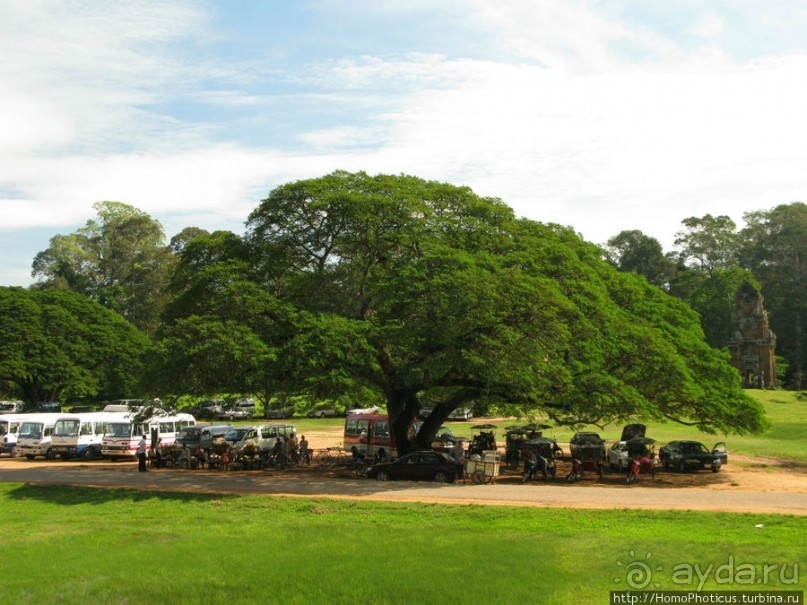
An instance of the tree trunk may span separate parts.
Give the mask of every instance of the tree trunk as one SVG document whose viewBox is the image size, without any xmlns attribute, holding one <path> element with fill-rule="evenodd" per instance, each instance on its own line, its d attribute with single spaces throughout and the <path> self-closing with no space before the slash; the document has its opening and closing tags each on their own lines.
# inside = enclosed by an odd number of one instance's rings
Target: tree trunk
<svg viewBox="0 0 807 605">
<path fill-rule="evenodd" d="M 419 403 L 415 394 L 407 391 L 392 391 L 388 396 L 387 407 L 390 420 L 390 431 L 396 442 L 398 457 L 416 449 L 414 427 L 413 422 L 416 418 L 419 411 Z"/>
</svg>

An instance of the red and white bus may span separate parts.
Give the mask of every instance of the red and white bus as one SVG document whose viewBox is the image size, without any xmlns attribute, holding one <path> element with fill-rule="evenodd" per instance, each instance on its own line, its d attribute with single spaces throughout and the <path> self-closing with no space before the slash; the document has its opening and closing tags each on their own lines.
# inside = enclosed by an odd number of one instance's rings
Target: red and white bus
<svg viewBox="0 0 807 605">
<path fill-rule="evenodd" d="M 390 431 L 389 415 L 384 414 L 353 413 L 347 415 L 345 424 L 344 437 L 344 451 L 349 452 L 355 451 L 368 457 L 376 457 L 395 456 L 397 451 L 396 442 Z"/>
<path fill-rule="evenodd" d="M 359 453 L 369 457 L 383 458 L 388 457 L 397 457 L 397 443 L 391 431 L 389 418 L 388 414 L 362 413 L 347 413 L 343 440 L 345 452 L 351 452 L 355 449 Z M 411 430 L 416 434 L 422 423 L 413 419 Z"/>
</svg>

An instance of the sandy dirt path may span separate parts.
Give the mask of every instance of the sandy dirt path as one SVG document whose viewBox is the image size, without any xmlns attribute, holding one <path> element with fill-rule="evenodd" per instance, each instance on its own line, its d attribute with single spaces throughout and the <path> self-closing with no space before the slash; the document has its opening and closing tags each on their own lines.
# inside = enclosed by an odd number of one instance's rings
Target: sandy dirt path
<svg viewBox="0 0 807 605">
<path fill-rule="evenodd" d="M 215 493 L 247 493 L 305 497 L 322 497 L 367 500 L 438 502 L 465 504 L 587 508 L 697 510 L 807 515 L 807 468 L 753 459 L 737 459 L 735 466 L 727 466 L 719 472 L 661 473 L 656 480 L 642 476 L 638 485 L 626 486 L 622 475 L 608 474 L 601 480 L 594 476 L 586 476 L 579 482 L 570 484 L 561 480 L 521 485 L 517 473 L 504 473 L 495 484 L 439 484 L 404 482 L 381 482 L 355 477 L 345 466 L 338 463 L 318 463 L 281 472 L 272 470 L 228 472 L 169 469 L 152 470 L 146 474 L 137 472 L 136 463 L 99 461 L 52 461 L 4 458 L 0 459 L 0 481 L 36 484 L 62 484 L 104 487 L 126 487 L 149 490 Z M 565 463 L 560 462 L 558 477 L 565 475 Z"/>
</svg>

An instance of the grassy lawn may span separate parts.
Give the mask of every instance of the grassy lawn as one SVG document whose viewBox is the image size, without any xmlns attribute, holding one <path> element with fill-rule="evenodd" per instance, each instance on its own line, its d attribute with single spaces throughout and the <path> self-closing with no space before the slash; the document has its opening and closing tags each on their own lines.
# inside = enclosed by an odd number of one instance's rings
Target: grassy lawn
<svg viewBox="0 0 807 605">
<path fill-rule="evenodd" d="M 807 518 L 770 515 L 607 511 L 355 502 L 267 497 L 152 493 L 123 490 L 0 484 L 0 504 L 4 554 L 0 561 L 3 598 L 9 603 L 197 603 L 374 603 L 608 603 L 608 590 L 628 589 L 631 569 L 645 563 L 653 576 L 649 588 L 678 590 L 698 588 L 698 569 L 707 579 L 702 588 L 739 590 L 747 587 L 735 581 L 718 584 L 734 568 L 753 569 L 760 580 L 765 563 L 780 566 L 759 589 L 804 590 L 793 564 L 807 563 Z M 723 577 L 714 573 L 723 564 Z"/>
</svg>

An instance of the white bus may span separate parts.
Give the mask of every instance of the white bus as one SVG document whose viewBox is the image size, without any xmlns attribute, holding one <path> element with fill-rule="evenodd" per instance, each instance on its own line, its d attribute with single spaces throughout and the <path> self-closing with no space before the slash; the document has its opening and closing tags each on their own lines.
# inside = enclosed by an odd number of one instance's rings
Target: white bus
<svg viewBox="0 0 807 605">
<path fill-rule="evenodd" d="M 129 414 L 122 412 L 92 412 L 90 413 L 67 414 L 60 415 L 55 424 L 51 440 L 52 455 L 65 459 L 76 457 L 91 459 L 101 454 L 103 436 L 106 430 L 106 425 L 111 422 L 125 421 Z"/>
<path fill-rule="evenodd" d="M 30 414 L 4 414 L 0 416 L 0 446 L 2 446 L 0 453 L 8 453 L 13 455 L 21 425 L 23 420 L 27 418 Z"/>
<path fill-rule="evenodd" d="M 101 452 L 105 456 L 112 458 L 120 458 L 135 459 L 141 435 L 145 434 L 147 447 L 151 447 L 152 439 L 159 439 L 163 446 L 169 446 L 175 443 L 177 434 L 183 428 L 196 425 L 195 419 L 191 414 L 183 413 L 155 416 L 142 423 L 132 423 L 132 415 L 127 413 L 126 418 L 112 421 L 107 423 L 103 439 Z"/>
<path fill-rule="evenodd" d="M 48 459 L 54 458 L 51 448 L 51 440 L 56 420 L 63 414 L 53 413 L 28 414 L 27 419 L 22 420 L 20 430 L 17 436 L 16 455 L 23 456 L 29 459 L 33 459 L 37 456 L 43 456 Z"/>
</svg>

